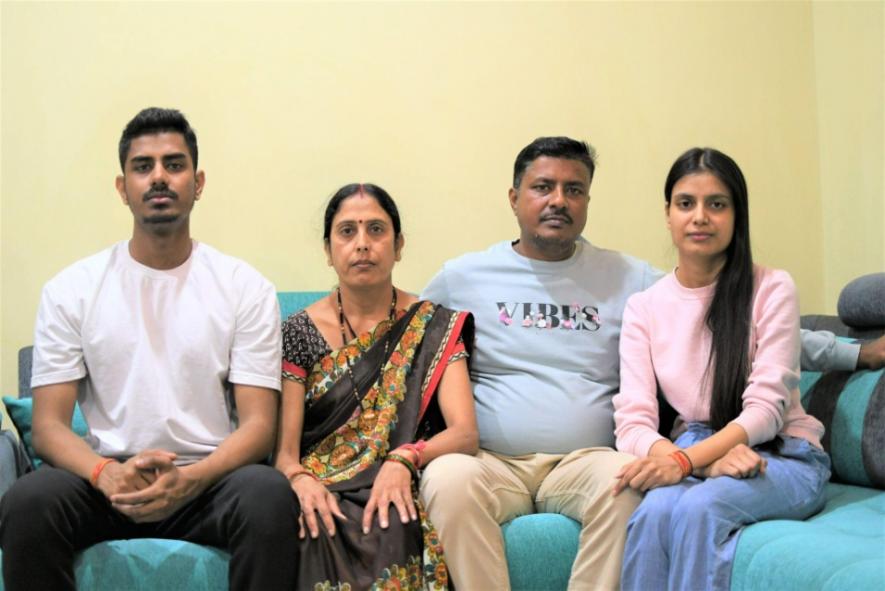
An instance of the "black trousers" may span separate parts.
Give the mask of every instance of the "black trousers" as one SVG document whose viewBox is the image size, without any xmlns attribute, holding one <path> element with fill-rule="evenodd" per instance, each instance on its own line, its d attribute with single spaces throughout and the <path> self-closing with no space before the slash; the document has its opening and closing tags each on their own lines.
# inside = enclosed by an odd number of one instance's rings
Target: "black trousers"
<svg viewBox="0 0 885 591">
<path fill-rule="evenodd" d="M 0 501 L 0 539 L 5 587 L 10 591 L 30 589 L 75 589 L 74 553 L 105 540 L 153 537 L 182 540 L 224 549 L 230 552 L 229 580 L 231 589 L 291 590 L 295 588 L 298 562 L 298 502 L 285 477 L 269 466 L 250 465 L 233 471 L 173 515 L 159 522 L 137 524 L 113 509 L 106 497 L 86 481 L 67 471 L 45 466 L 20 478 Z"/>
</svg>

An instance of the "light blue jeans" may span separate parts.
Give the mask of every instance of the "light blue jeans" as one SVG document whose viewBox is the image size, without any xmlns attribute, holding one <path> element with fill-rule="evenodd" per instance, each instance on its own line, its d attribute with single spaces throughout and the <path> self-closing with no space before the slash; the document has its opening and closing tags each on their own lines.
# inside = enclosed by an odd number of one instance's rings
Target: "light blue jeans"
<svg viewBox="0 0 885 591">
<path fill-rule="evenodd" d="M 804 519 L 821 510 L 825 502 L 824 487 L 830 476 L 830 460 L 827 454 L 804 439 L 779 435 L 772 441 L 753 449 L 767 460 L 766 474 L 746 479 L 736 479 L 727 476 L 707 479 L 690 477 L 677 484 L 650 490 L 630 519 L 622 568 L 621 585 L 622 590 L 728 590 L 737 540 L 742 527 L 759 521 L 773 519 Z M 702 423 L 691 423 L 675 444 L 684 449 L 713 435 L 712 428 Z"/>
</svg>

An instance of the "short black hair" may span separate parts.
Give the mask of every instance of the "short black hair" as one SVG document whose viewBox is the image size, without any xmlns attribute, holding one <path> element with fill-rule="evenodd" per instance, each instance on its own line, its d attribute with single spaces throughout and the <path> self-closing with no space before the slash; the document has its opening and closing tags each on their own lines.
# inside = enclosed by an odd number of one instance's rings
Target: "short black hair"
<svg viewBox="0 0 885 591">
<path fill-rule="evenodd" d="M 533 161 L 542 156 L 580 161 L 587 167 L 591 182 L 595 173 L 596 151 L 592 146 L 585 142 L 561 136 L 553 137 L 539 137 L 521 150 L 517 157 L 514 165 L 513 188 L 519 188 L 524 172 Z"/>
<path fill-rule="evenodd" d="M 342 187 L 332 196 L 327 205 L 324 216 L 324 232 L 323 236 L 324 242 L 329 243 L 331 235 L 332 222 L 343 201 L 356 194 L 364 192 L 374 198 L 391 219 L 393 226 L 394 236 L 397 240 L 401 235 L 401 220 L 396 204 L 390 195 L 380 186 L 369 183 L 351 183 Z"/>
<path fill-rule="evenodd" d="M 127 124 L 122 133 L 119 143 L 119 157 L 121 169 L 125 172 L 125 162 L 129 152 L 132 140 L 141 136 L 166 132 L 175 132 L 183 134 L 187 146 L 196 171 L 198 160 L 198 150 L 196 134 L 183 114 L 179 110 L 154 107 L 150 107 L 142 110 Z"/>
</svg>

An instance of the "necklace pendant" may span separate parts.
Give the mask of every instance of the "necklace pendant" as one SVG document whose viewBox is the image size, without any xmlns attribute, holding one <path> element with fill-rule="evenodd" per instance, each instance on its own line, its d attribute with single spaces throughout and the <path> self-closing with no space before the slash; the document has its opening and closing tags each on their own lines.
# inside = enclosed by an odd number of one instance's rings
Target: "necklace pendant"
<svg viewBox="0 0 885 591">
<path fill-rule="evenodd" d="M 359 429 L 364 433 L 368 433 L 373 432 L 378 420 L 378 414 L 374 408 L 364 409 L 359 418 L 358 423 Z"/>
<path fill-rule="evenodd" d="M 341 468 L 345 466 L 359 453 L 359 449 L 357 445 L 348 441 L 337 446 L 330 454 L 330 462 L 334 468 Z"/>
</svg>

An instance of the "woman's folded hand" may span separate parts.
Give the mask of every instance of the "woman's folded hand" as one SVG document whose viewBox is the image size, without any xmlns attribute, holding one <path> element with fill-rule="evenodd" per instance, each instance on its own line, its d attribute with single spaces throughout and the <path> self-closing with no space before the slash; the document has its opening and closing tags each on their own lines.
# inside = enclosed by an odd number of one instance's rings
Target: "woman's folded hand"
<svg viewBox="0 0 885 591">
<path fill-rule="evenodd" d="M 765 472 L 767 464 L 766 460 L 745 444 L 737 444 L 722 457 L 715 461 L 702 471 L 700 475 L 710 478 L 725 476 L 741 479 L 754 477 Z"/>
</svg>

